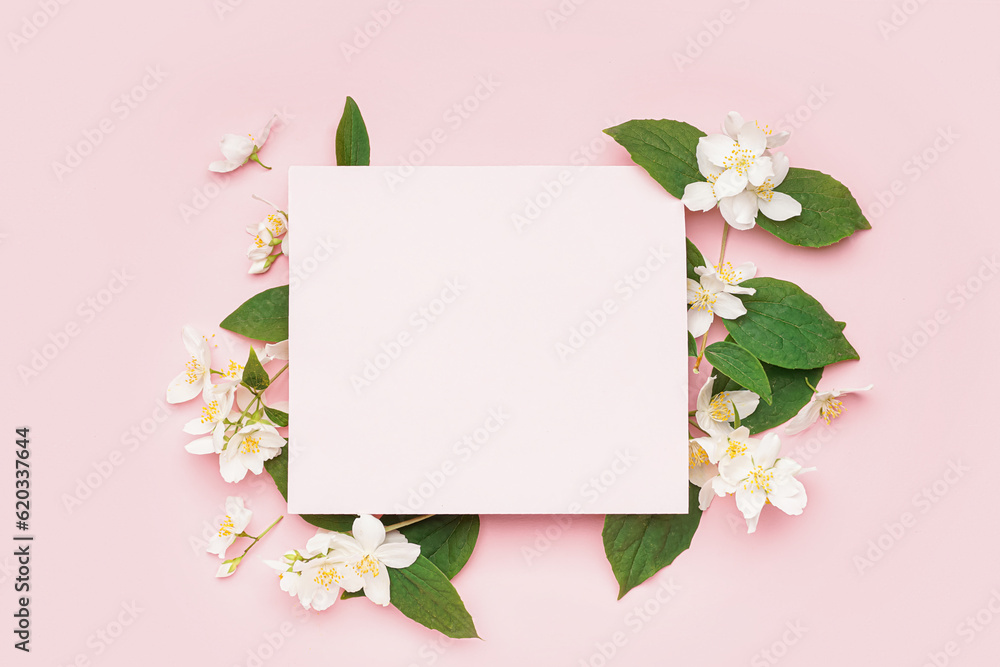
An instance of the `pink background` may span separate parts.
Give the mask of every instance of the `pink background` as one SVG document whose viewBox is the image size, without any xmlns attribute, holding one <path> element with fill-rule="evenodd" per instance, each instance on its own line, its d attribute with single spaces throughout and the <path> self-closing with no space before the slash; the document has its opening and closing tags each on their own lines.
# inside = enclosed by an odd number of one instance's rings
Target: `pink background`
<svg viewBox="0 0 1000 667">
<path fill-rule="evenodd" d="M 3 8 L 4 200 L 0 242 L 6 311 L 2 427 L 11 490 L 14 427 L 29 424 L 33 442 L 33 648 L 30 657 L 3 646 L 4 664 L 217 665 L 364 663 L 380 665 L 649 664 L 667 661 L 693 665 L 990 664 L 1000 647 L 997 521 L 986 496 L 1000 459 L 991 422 L 997 403 L 988 383 L 998 371 L 993 342 L 996 267 L 988 263 L 999 242 L 984 154 L 996 140 L 978 111 L 995 103 L 997 5 L 981 3 L 809 3 L 774 0 L 697 3 L 586 1 L 553 28 L 545 16 L 557 0 L 518 3 L 410 2 L 349 63 L 340 47 L 390 4 L 385 0 L 343 5 L 245 0 L 220 17 L 213 1 L 159 3 L 11 0 Z M 581 149 L 593 145 L 593 164 L 625 164 L 627 153 L 603 140 L 600 129 L 629 118 L 672 117 L 712 130 L 730 108 L 794 130 L 787 151 L 795 165 L 823 169 L 850 185 L 875 228 L 827 250 L 792 249 L 759 230 L 731 235 L 729 258 L 757 261 L 761 273 L 796 281 L 841 320 L 864 359 L 830 369 L 823 387 L 876 384 L 876 391 L 851 401 L 836 427 L 787 439 L 786 452 L 819 469 L 806 478 L 810 504 L 801 518 L 767 510 L 756 535 L 746 536 L 731 499 L 707 512 L 690 552 L 621 601 L 601 547 L 601 519 L 485 517 L 478 550 L 455 582 L 486 641 L 451 642 L 363 599 L 304 616 L 259 560 L 303 544 L 312 529 L 293 516 L 285 519 L 229 581 L 212 579 L 218 560 L 191 547 L 234 490 L 247 497 L 259 530 L 284 508 L 268 483 L 226 485 L 211 461 L 186 455 L 181 427 L 198 408 L 190 403 L 163 416 L 156 403 L 184 360 L 180 328 L 187 322 L 220 341 L 217 358 L 246 356 L 246 343 L 219 332 L 218 321 L 251 293 L 288 281 L 284 259 L 265 277 L 246 276 L 244 226 L 264 213 L 251 192 L 285 203 L 288 165 L 334 163 L 333 131 L 347 94 L 359 100 L 373 138 L 373 163 L 397 164 L 440 126 L 445 137 L 426 164 L 560 164 L 583 160 Z M 271 173 L 252 164 L 220 182 L 206 171 L 223 133 L 257 130 L 276 108 L 289 116 L 261 153 Z M 79 327 L 37 377 L 22 381 L 17 370 L 69 325 Z M 722 221 L 713 213 L 690 217 L 690 235 L 712 258 Z M 481 76 L 499 85 L 457 128 L 444 115 L 475 91 Z M 105 120 L 98 144 L 60 181 L 52 167 Z M 119 464 L 70 512 L 63 500 L 111 457 Z M 13 557 L 0 550 L 0 616 L 11 623 Z M 167 74 L 131 108 L 115 100 L 141 84 L 148 66 Z M 13 533 L 13 491 L 3 490 L 3 536 Z M 126 271 L 129 283 L 117 294 L 106 291 L 115 271 Z M 673 56 L 690 47 L 693 61 L 680 67 Z M 8 32 L 30 36 L 13 47 Z M 202 209 L 185 221 L 181 206 Z M 894 17 L 899 30 L 879 32 Z"/>
</svg>

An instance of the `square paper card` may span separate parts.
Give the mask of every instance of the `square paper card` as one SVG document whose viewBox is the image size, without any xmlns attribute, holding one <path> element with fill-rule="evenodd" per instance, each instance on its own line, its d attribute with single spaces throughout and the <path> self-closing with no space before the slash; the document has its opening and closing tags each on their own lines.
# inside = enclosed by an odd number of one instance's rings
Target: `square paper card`
<svg viewBox="0 0 1000 667">
<path fill-rule="evenodd" d="M 405 513 L 683 513 L 687 511 L 687 389 L 684 209 L 638 167 L 422 167 L 403 180 L 395 167 L 293 167 L 291 173 L 290 406 L 289 511 L 302 514 Z"/>
</svg>

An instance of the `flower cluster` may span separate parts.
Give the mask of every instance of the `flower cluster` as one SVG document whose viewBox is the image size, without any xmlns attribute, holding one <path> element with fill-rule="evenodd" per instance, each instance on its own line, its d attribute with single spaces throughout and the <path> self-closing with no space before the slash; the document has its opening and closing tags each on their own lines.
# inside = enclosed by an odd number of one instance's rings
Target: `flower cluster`
<svg viewBox="0 0 1000 667">
<path fill-rule="evenodd" d="M 413 564 L 421 553 L 419 545 L 409 543 L 401 533 L 395 530 L 387 531 L 381 521 L 370 515 L 362 515 L 353 521 L 352 534 L 348 534 L 319 529 L 315 536 L 308 541 L 304 550 L 286 553 L 279 561 L 266 561 L 279 575 L 281 589 L 298 598 L 303 607 L 318 610 L 325 610 L 335 603 L 344 591 L 351 593 L 362 590 L 367 598 L 378 605 L 385 606 L 390 603 L 390 583 L 387 568 L 406 568 Z"/>
<path fill-rule="evenodd" d="M 282 254 L 288 255 L 288 214 L 266 199 L 253 195 L 253 198 L 266 204 L 274 210 L 259 222 L 247 226 L 246 231 L 253 236 L 247 251 L 247 256 L 251 263 L 248 273 L 253 274 L 259 274 L 268 271 L 275 260 Z M 280 246 L 277 252 L 273 252 L 276 246 Z"/>
<path fill-rule="evenodd" d="M 211 369 L 211 347 L 207 338 L 200 336 L 190 325 L 183 329 L 182 341 L 191 357 L 184 369 L 168 386 L 167 399 L 171 404 L 190 400 L 201 394 L 204 402 L 200 415 L 189 421 L 184 427 L 185 433 L 202 436 L 186 445 L 187 452 L 200 455 L 211 454 L 218 455 L 221 475 L 225 481 L 234 483 L 242 480 L 248 472 L 258 475 L 262 473 L 264 462 L 279 455 L 287 440 L 279 433 L 275 423 L 267 416 L 263 398 L 263 391 L 251 388 L 243 382 L 244 367 L 231 360 L 225 370 Z M 287 341 L 266 346 L 260 362 L 266 363 L 275 359 L 287 359 Z M 212 382 L 213 373 L 224 379 L 218 383 Z M 280 409 L 278 404 L 268 407 Z M 286 369 L 286 365 L 275 377 Z"/>
<path fill-rule="evenodd" d="M 689 439 L 689 468 L 691 482 L 700 487 L 699 504 L 702 510 L 707 509 L 714 496 L 735 495 L 737 507 L 743 514 L 750 533 L 755 531 L 763 506 L 768 503 L 791 515 L 800 515 L 807 501 L 805 488 L 797 478 L 800 473 L 808 471 L 789 458 L 779 458 L 781 444 L 777 434 L 769 433 L 761 439 L 751 438 L 748 427 L 738 425 L 738 419 L 752 414 L 758 408 L 759 396 L 751 391 L 721 392 L 713 395 L 714 377 L 709 377 L 698 394 L 696 417 L 699 427 L 708 436 Z"/>
<path fill-rule="evenodd" d="M 802 214 L 802 205 L 790 196 L 774 189 L 784 181 L 789 169 L 789 160 L 783 152 L 771 153 L 770 149 L 782 146 L 789 138 L 789 132 L 774 133 L 767 126 L 761 127 L 757 122 L 746 122 L 738 112 L 729 112 L 723 123 L 723 134 L 708 135 L 700 138 L 695 152 L 700 173 L 707 180 L 688 184 L 683 193 L 682 202 L 692 211 L 709 211 L 717 205 L 727 223 L 736 229 L 745 230 L 755 226 L 758 211 L 775 221 L 783 221 Z"/>
<path fill-rule="evenodd" d="M 755 276 L 757 267 L 751 262 L 742 263 L 734 267 L 732 263 L 726 262 L 711 268 L 700 266 L 694 269 L 700 280 L 687 279 L 688 329 L 692 336 L 699 337 L 707 333 L 716 315 L 724 319 L 735 319 L 747 313 L 744 303 L 735 295 L 743 294 L 750 295 L 756 294 L 753 288 L 741 287 L 740 283 Z"/>
</svg>

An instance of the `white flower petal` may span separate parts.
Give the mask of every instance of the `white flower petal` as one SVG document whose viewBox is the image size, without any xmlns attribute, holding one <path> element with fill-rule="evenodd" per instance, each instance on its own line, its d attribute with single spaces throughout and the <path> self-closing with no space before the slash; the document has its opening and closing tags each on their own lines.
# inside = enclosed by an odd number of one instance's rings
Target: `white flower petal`
<svg viewBox="0 0 1000 667">
<path fill-rule="evenodd" d="M 748 151 L 755 157 L 761 156 L 767 148 L 767 137 L 765 133 L 753 123 L 744 123 L 740 129 L 738 135 L 738 142 L 742 148 Z"/>
<path fill-rule="evenodd" d="M 360 515 L 355 521 L 354 519 L 352 531 L 355 538 L 366 553 L 372 553 L 384 542 L 386 533 L 385 528 L 381 521 L 370 515 Z"/>
<path fill-rule="evenodd" d="M 775 433 L 772 432 L 765 435 L 760 441 L 758 446 L 752 456 L 755 465 L 768 469 L 772 468 L 779 455 L 781 446 L 780 439 Z"/>
<path fill-rule="evenodd" d="M 740 230 L 747 230 L 755 227 L 758 208 L 758 197 L 754 192 L 745 191 L 733 196 L 720 199 L 719 208 L 724 218 L 730 226 Z"/>
<path fill-rule="evenodd" d="M 388 574 L 385 567 L 382 563 L 376 561 L 378 568 L 376 573 L 366 574 L 364 578 L 364 591 L 367 598 L 373 602 L 382 606 L 387 606 L 390 602 L 390 582 Z"/>
<path fill-rule="evenodd" d="M 772 155 L 771 157 L 773 172 L 772 183 L 775 187 L 783 182 L 787 175 L 789 168 L 789 159 L 783 152 L 779 152 Z"/>
<path fill-rule="evenodd" d="M 713 312 L 724 319 L 735 319 L 746 314 L 747 311 L 742 301 L 737 297 L 726 292 L 722 292 L 716 295 L 716 301 L 713 305 Z"/>
<path fill-rule="evenodd" d="M 226 134 L 220 142 L 220 148 L 227 161 L 245 163 L 253 150 L 254 144 L 250 137 L 246 135 Z"/>
<path fill-rule="evenodd" d="M 688 330 L 693 337 L 697 338 L 706 334 L 715 318 L 711 310 L 692 309 L 688 309 Z"/>
<path fill-rule="evenodd" d="M 813 399 L 803 406 L 793 418 L 787 422 L 784 428 L 784 432 L 788 435 L 795 435 L 807 429 L 817 421 L 821 412 L 821 403 Z"/>
<path fill-rule="evenodd" d="M 785 144 L 788 140 L 791 132 L 785 131 L 769 134 L 767 140 L 767 148 L 776 148 Z"/>
<path fill-rule="evenodd" d="M 802 214 L 802 207 L 800 203 L 791 196 L 784 193 L 772 191 L 769 199 L 761 198 L 758 203 L 760 211 L 766 216 L 772 220 L 777 221 L 784 221 Z"/>
<path fill-rule="evenodd" d="M 724 167 L 726 158 L 729 157 L 733 150 L 736 146 L 736 142 L 731 138 L 721 134 L 714 134 L 699 138 L 698 148 L 709 162 L 719 167 Z"/>
<path fill-rule="evenodd" d="M 257 138 L 256 146 L 259 148 L 264 145 L 268 137 L 273 125 L 277 119 L 277 114 L 274 114 L 264 127 L 259 134 Z"/>
<path fill-rule="evenodd" d="M 726 135 L 733 139 L 737 139 L 741 130 L 745 123 L 743 117 L 738 112 L 732 111 L 728 113 L 723 122 L 723 130 Z"/>
<path fill-rule="evenodd" d="M 746 174 L 742 173 L 736 169 L 726 169 L 717 179 L 714 185 L 716 196 L 723 202 L 728 198 L 738 195 L 744 192 L 749 182 Z"/>
<path fill-rule="evenodd" d="M 774 172 L 771 157 L 765 156 L 754 161 L 747 171 L 747 176 L 749 183 L 756 187 L 763 185 L 765 181 L 774 176 Z"/>
<path fill-rule="evenodd" d="M 414 563 L 422 551 L 419 545 L 406 542 L 398 542 L 394 540 L 385 542 L 375 550 L 374 556 L 388 567 L 399 569 L 408 567 Z"/>
<path fill-rule="evenodd" d="M 755 411 L 759 404 L 760 399 L 759 395 L 754 392 L 746 390 L 727 392 L 727 397 L 731 402 L 739 414 L 741 419 L 750 415 Z"/>
<path fill-rule="evenodd" d="M 214 161 L 210 163 L 208 169 L 213 172 L 220 173 L 227 173 L 233 171 L 246 162 L 244 161 L 238 161 L 222 160 L 220 161 Z"/>
<path fill-rule="evenodd" d="M 707 182 L 697 182 L 688 184 L 685 188 L 681 201 L 689 210 L 696 211 L 708 211 L 715 207 L 718 201 L 715 195 L 715 191 L 713 185 Z"/>
</svg>

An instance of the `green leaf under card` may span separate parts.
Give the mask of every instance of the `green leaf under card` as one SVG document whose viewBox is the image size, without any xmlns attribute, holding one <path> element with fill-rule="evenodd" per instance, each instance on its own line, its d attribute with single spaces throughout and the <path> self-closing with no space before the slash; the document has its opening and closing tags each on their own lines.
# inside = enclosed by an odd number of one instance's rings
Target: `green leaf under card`
<svg viewBox="0 0 1000 667">
<path fill-rule="evenodd" d="M 266 290 L 250 298 L 221 322 L 220 326 L 225 329 L 252 339 L 268 342 L 280 342 L 288 339 L 288 301 L 289 287 L 285 285 Z"/>
</svg>

